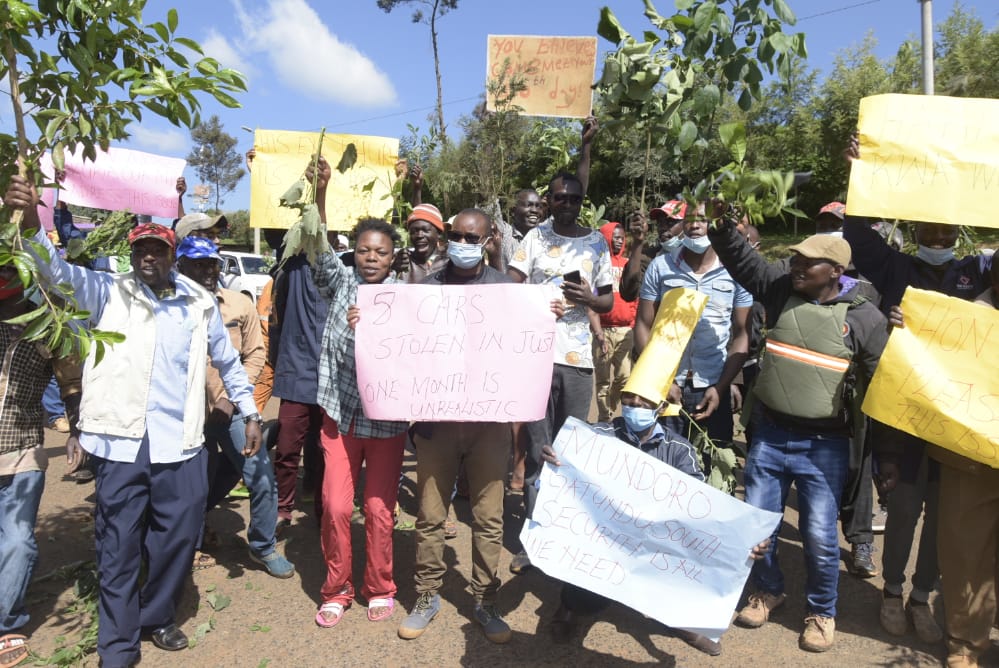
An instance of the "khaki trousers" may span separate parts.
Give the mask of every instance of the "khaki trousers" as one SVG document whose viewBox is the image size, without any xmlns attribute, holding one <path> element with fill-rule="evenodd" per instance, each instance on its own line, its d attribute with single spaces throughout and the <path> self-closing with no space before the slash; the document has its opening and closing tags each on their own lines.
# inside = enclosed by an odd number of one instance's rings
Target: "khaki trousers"
<svg viewBox="0 0 999 668">
<path fill-rule="evenodd" d="M 944 601 L 948 652 L 978 657 L 990 647 L 989 633 L 996 618 L 997 553 L 999 530 L 999 470 L 990 469 L 979 472 L 966 472 L 941 464 L 939 511 L 938 551 Z"/>
<path fill-rule="evenodd" d="M 417 594 L 440 590 L 447 567 L 444 558 L 444 528 L 460 464 L 463 460 L 468 480 L 472 517 L 472 567 L 471 592 L 477 602 L 493 603 L 499 585 L 498 568 L 502 547 L 504 486 L 512 443 L 511 425 L 507 423 L 436 423 L 431 438 L 414 437 L 417 455 L 417 492 L 419 508 L 416 524 L 416 558 L 415 577 Z"/>
<path fill-rule="evenodd" d="M 609 354 L 604 356 L 598 341 L 593 338 L 593 354 L 597 405 L 599 422 L 610 422 L 619 406 L 621 393 L 630 375 L 632 366 L 631 355 L 633 344 L 633 327 L 610 327 L 602 329 L 609 348 Z"/>
</svg>

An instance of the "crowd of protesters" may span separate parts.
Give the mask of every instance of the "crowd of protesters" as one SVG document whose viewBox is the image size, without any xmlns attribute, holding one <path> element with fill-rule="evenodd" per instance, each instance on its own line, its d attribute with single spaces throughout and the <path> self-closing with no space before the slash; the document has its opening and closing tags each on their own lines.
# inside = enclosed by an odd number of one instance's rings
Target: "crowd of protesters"
<svg viewBox="0 0 999 668">
<path fill-rule="evenodd" d="M 852 548 L 846 570 L 860 578 L 878 575 L 873 546 L 874 497 L 887 506 L 880 622 L 888 633 L 947 645 L 948 666 L 976 666 L 996 617 L 996 471 L 865 418 L 858 408 L 893 328 L 904 326 L 899 303 L 908 285 L 999 308 L 999 272 L 988 253 L 956 258 L 957 227 L 915 222 L 915 256 L 890 246 L 871 221 L 848 216 L 842 203 L 830 203 L 816 217 L 816 233 L 790 247 L 787 260 L 769 264 L 759 252 L 759 232 L 718 202 L 671 201 L 594 229 L 580 223 L 596 121 L 586 120 L 579 170 L 552 177 L 543 196 L 529 187 L 516 193 L 506 221 L 499 207 L 464 209 L 446 222 L 437 206 L 422 201 L 422 172 L 407 169 L 414 206 L 403 226 L 409 244 L 400 249 L 400 224 L 363 218 L 347 237 L 331 234 L 332 246 L 311 263 L 302 255 L 281 258 L 281 231 L 266 234 L 281 259 L 258 302 L 221 286 L 218 244 L 226 218 L 179 212 L 173 227 L 139 221 L 129 235 L 131 271 L 113 272 L 107 260 L 86 267 L 66 262 L 42 231 L 33 251 L 45 281 L 68 284 L 96 327 L 126 334 L 97 364 L 93 355 L 79 362 L 22 340 L 24 315 L 33 308 L 13 266 L 0 267 L 0 389 L 0 660 L 5 668 L 27 658 L 25 595 L 38 552 L 33 532 L 45 479 L 44 426 L 53 409 L 66 424 L 69 465 L 96 480 L 95 531 L 100 584 L 98 654 L 107 668 L 138 664 L 142 637 L 171 652 L 189 646 L 174 611 L 189 571 L 214 565 L 205 515 L 242 480 L 251 507 L 246 539 L 249 557 L 274 578 L 293 578 L 296 567 L 277 549 L 282 532 L 294 523 L 300 468 L 321 530 L 316 552 L 327 566 L 313 621 L 322 628 L 336 627 L 360 594 L 372 623 L 392 618 L 399 583 L 418 595 L 396 631 L 405 640 L 420 638 L 441 610 L 445 539 L 455 534 L 450 514 L 456 488 L 471 499 L 472 608 L 467 612 L 491 642 L 505 643 L 512 635 L 497 606 L 506 490 L 523 493 L 527 517 L 533 512 L 541 468 L 559 465 L 552 441 L 569 416 L 587 421 L 594 399 L 599 429 L 701 480 L 710 464 L 691 443 L 691 429 L 703 430 L 721 448 L 732 443 L 739 420 L 746 433 L 745 501 L 757 507 L 783 514 L 791 483 L 796 487 L 806 573 L 806 614 L 798 644 L 819 653 L 834 646 L 840 564 L 839 525 Z M 562 293 L 550 306 L 555 323 L 554 364 L 545 417 L 531 423 L 409 422 L 368 419 L 355 376 L 354 326 L 367 315 L 355 306 L 359 284 L 549 284 Z M 648 345 L 661 301 L 674 288 L 693 289 L 709 297 L 666 397 L 645 397 L 624 390 L 632 364 Z M 785 602 L 785 583 L 778 559 L 778 530 L 753 549 L 749 592 L 735 623 L 760 628 Z M 401 471 L 407 446 L 416 451 L 416 582 L 395 582 L 393 536 Z M 608 599 L 566 583 L 549 627 L 556 643 L 578 638 L 580 618 L 603 610 Z M 3 205 L 24 212 L 24 230 L 39 229 L 37 193 L 26 179 L 13 177 Z M 363 582 L 354 584 L 351 517 L 358 502 L 365 521 Z M 325 224 L 330 166 L 321 158 L 307 170 Z M 905 570 L 920 515 L 924 521 L 908 598 L 904 596 Z M 722 651 L 718 641 L 677 629 L 674 634 L 709 655 Z M 280 401 L 275 435 L 263 433 L 261 414 L 271 397 Z M 941 629 L 927 604 L 941 582 L 946 624 Z M 74 234 L 64 205 L 56 213 L 61 240 Z M 514 575 L 532 567 L 523 549 L 509 561 Z M 663 417 L 667 403 L 680 406 L 679 416 Z M 860 149 L 853 140 L 846 156 L 855 160 Z"/>
</svg>

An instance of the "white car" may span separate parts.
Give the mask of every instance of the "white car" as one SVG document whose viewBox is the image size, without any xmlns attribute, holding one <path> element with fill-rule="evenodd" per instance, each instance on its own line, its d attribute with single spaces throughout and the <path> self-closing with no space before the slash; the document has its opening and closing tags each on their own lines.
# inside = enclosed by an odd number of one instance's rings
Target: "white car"
<svg viewBox="0 0 999 668">
<path fill-rule="evenodd" d="M 224 287 L 245 294 L 255 303 L 271 277 L 268 273 L 272 263 L 267 259 L 257 254 L 233 251 L 220 251 L 219 253 L 223 260 L 221 279 Z"/>
</svg>

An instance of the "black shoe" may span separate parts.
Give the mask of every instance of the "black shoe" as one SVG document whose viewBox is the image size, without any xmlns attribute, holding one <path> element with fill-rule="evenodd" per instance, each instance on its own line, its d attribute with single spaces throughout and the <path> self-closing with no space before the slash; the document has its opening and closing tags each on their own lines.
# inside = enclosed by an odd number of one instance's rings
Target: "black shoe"
<svg viewBox="0 0 999 668">
<path fill-rule="evenodd" d="M 155 630 L 151 633 L 151 639 L 154 645 L 161 649 L 169 651 L 175 651 L 182 650 L 188 647 L 188 638 L 180 629 L 176 624 L 171 624 Z"/>
<path fill-rule="evenodd" d="M 555 614 L 550 624 L 550 630 L 553 643 L 558 644 L 567 644 L 576 635 L 579 626 L 578 615 L 571 611 L 560 605 Z"/>
<path fill-rule="evenodd" d="M 512 574 L 519 575 L 525 573 L 532 565 L 526 551 L 522 551 L 513 556 L 509 565 L 509 569 Z"/>
<path fill-rule="evenodd" d="M 848 571 L 857 578 L 872 578 L 878 575 L 879 571 L 873 561 L 874 548 L 873 543 L 860 543 L 852 546 L 851 555 L 847 563 Z"/>
</svg>

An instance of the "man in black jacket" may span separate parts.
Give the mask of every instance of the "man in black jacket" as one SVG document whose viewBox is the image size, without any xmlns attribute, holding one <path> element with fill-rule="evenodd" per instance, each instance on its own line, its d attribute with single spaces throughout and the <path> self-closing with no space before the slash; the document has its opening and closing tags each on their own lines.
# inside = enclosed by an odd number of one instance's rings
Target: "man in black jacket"
<svg viewBox="0 0 999 668">
<path fill-rule="evenodd" d="M 731 221 L 720 220 L 708 231 L 714 249 L 733 278 L 766 307 L 768 332 L 764 356 L 751 400 L 753 437 L 745 472 L 746 502 L 764 509 L 782 513 L 790 485 L 794 481 L 798 492 L 803 542 L 807 571 L 805 628 L 798 641 L 802 649 L 819 652 L 831 649 L 834 639 L 839 563 L 837 515 L 849 463 L 849 439 L 860 405 L 850 400 L 850 387 L 871 378 L 888 337 L 886 319 L 872 304 L 857 296 L 856 281 L 843 275 L 851 260 L 849 244 L 835 236 L 815 235 L 791 248 L 790 273 L 769 265 L 750 246 Z M 744 626 L 759 627 L 767 621 L 770 612 L 784 603 L 784 580 L 776 558 L 776 534 L 769 554 L 754 565 L 752 578 L 757 589 L 736 620 Z"/>
</svg>

